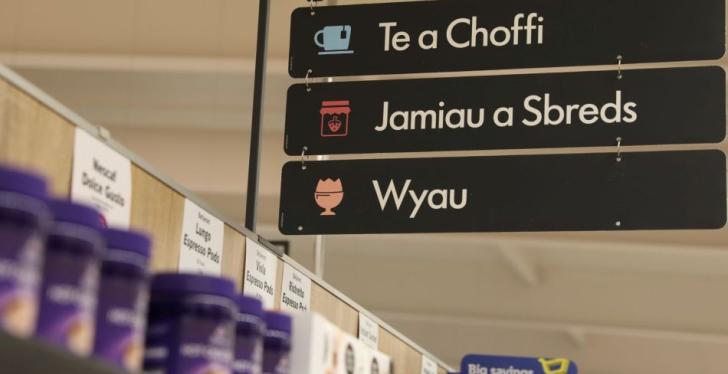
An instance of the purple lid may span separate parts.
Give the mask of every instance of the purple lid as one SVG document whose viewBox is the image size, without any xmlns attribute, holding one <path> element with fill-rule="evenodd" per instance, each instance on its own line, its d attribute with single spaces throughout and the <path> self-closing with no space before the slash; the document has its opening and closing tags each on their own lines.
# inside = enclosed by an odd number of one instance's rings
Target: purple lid
<svg viewBox="0 0 728 374">
<path fill-rule="evenodd" d="M 75 203 L 65 200 L 52 200 L 49 204 L 55 221 L 71 223 L 88 226 L 99 230 L 103 228 L 102 217 L 95 209 L 86 205 Z"/>
<path fill-rule="evenodd" d="M 230 279 L 220 277 L 197 274 L 167 273 L 162 273 L 154 276 L 151 287 L 152 293 L 200 294 L 204 294 L 225 297 L 234 302 L 236 295 L 234 283 Z"/>
<path fill-rule="evenodd" d="M 131 231 L 115 229 L 108 229 L 104 231 L 104 235 L 108 248 L 118 250 L 123 250 L 144 256 L 145 258 L 149 258 L 150 254 L 151 241 L 148 235 L 145 234 L 138 231 Z"/>
<path fill-rule="evenodd" d="M 271 330 L 284 332 L 290 334 L 292 330 L 292 317 L 282 312 L 272 311 L 266 311 L 265 314 L 266 326 L 269 331 Z"/>
<path fill-rule="evenodd" d="M 5 166 L 0 166 L 0 190 L 18 193 L 34 197 L 38 199 L 47 199 L 47 185 L 44 178 L 36 174 L 23 171 Z"/>
<path fill-rule="evenodd" d="M 264 317 L 264 311 L 262 307 L 262 303 L 259 299 L 243 295 L 239 295 L 236 300 L 239 311 L 242 314 L 248 314 L 256 316 L 262 318 Z"/>
</svg>

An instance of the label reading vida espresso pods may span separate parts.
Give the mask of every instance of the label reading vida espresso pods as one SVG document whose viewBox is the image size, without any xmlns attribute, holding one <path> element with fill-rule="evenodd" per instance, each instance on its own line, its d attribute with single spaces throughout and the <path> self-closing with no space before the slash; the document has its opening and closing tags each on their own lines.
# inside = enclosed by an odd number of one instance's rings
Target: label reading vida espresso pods
<svg viewBox="0 0 728 374">
<path fill-rule="evenodd" d="M 358 75 L 480 70 L 511 68 L 615 64 L 620 54 L 626 63 L 717 59 L 723 56 L 725 49 L 725 0 L 622 0 L 600 1 L 566 0 L 504 0 L 496 2 L 479 0 L 452 0 L 447 1 L 423 1 L 326 7 L 318 7 L 313 16 L 309 8 L 297 8 L 292 15 L 289 71 L 291 76 L 303 78 L 310 68 L 312 76 Z"/>
<path fill-rule="evenodd" d="M 624 145 L 719 143 L 724 139 L 726 131 L 726 114 L 725 73 L 721 67 L 698 67 L 623 71 L 623 80 L 615 70 L 572 73 L 378 81 L 343 82 L 310 85 L 310 91 L 302 84 L 293 85 L 288 91 L 285 144 L 285 152 L 290 155 L 300 155 L 305 146 L 307 154 L 338 154 L 563 147 L 605 146 L 616 145 L 618 136 Z"/>
<path fill-rule="evenodd" d="M 300 162 L 289 162 L 283 167 L 279 228 L 283 234 L 356 234 L 379 233 L 557 231 L 671 229 L 711 229 L 724 227 L 726 220 L 726 158 L 721 151 L 697 151 L 622 153 L 618 163 L 616 153 L 450 158 L 354 160 L 307 162 L 304 171 Z"/>
<path fill-rule="evenodd" d="M 245 294 L 257 298 L 261 300 L 265 309 L 273 309 L 275 305 L 276 282 L 278 267 L 278 260 L 277 256 L 253 240 L 246 238 L 246 253 L 244 279 L 243 289 Z"/>
</svg>

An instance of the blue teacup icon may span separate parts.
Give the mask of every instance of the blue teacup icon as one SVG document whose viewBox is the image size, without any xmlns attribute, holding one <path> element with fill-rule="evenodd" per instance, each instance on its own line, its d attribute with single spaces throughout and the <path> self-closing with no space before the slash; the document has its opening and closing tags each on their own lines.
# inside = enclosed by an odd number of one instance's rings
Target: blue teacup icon
<svg viewBox="0 0 728 374">
<path fill-rule="evenodd" d="M 319 55 L 351 54 L 355 51 L 349 50 L 352 28 L 350 25 L 336 25 L 334 26 L 327 26 L 317 32 L 314 37 L 314 41 L 317 46 L 324 49 L 323 51 L 319 52 Z"/>
</svg>

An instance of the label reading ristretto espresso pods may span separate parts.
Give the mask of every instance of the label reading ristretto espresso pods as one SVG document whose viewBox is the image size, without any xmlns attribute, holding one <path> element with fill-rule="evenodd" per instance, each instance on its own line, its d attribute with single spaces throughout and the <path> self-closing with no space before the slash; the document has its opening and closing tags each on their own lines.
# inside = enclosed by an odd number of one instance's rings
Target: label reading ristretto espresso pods
<svg viewBox="0 0 728 374">
<path fill-rule="evenodd" d="M 718 229 L 726 224 L 726 159 L 722 151 L 701 151 L 577 154 L 520 156 L 353 160 L 307 162 L 305 171 L 299 162 L 288 162 L 283 169 L 279 227 L 284 234 L 359 234 L 382 233 L 558 231 L 670 229 Z"/>
<path fill-rule="evenodd" d="M 311 287 L 312 283 L 311 279 L 288 264 L 284 264 L 283 273 L 283 279 L 281 293 L 281 310 L 285 312 L 309 312 L 311 305 Z"/>
<path fill-rule="evenodd" d="M 347 82 L 312 84 L 310 92 L 303 84 L 291 86 L 288 93 L 285 140 L 285 152 L 290 155 L 300 155 L 306 146 L 306 154 L 337 154 L 566 147 L 605 146 L 616 145 L 619 137 L 622 145 L 683 144 L 692 143 L 720 143 L 726 136 L 726 86 L 724 69 L 716 67 L 677 68 L 623 71 L 621 80 L 615 70 L 569 73 Z"/>
<path fill-rule="evenodd" d="M 448 1 L 423 1 L 324 7 L 319 7 L 313 16 L 309 8 L 299 8 L 292 14 L 289 71 L 293 77 L 321 76 L 383 74 L 478 70 L 512 68 L 615 64 L 620 54 L 626 63 L 717 59 L 723 56 L 725 49 L 725 4 L 723 0 L 639 0 L 584 1 L 580 0 L 513 0 L 496 2 L 477 0 L 452 0 Z"/>
</svg>

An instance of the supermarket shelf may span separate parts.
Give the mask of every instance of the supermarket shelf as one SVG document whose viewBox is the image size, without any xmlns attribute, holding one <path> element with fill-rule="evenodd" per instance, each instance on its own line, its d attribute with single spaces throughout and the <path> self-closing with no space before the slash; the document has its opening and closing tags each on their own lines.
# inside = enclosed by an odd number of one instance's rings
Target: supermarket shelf
<svg viewBox="0 0 728 374">
<path fill-rule="evenodd" d="M 124 374 L 124 372 L 111 368 L 95 359 L 81 358 L 72 354 L 33 340 L 19 339 L 0 332 L 0 362 L 4 368 L 14 373 L 35 374 Z M 3 368 L 0 372 L 6 372 Z"/>
<path fill-rule="evenodd" d="M 382 329 L 415 351 L 434 360 L 442 370 L 450 372 L 454 371 L 451 367 L 433 355 L 370 312 L 365 309 L 338 290 L 289 257 L 285 256 L 281 250 L 271 245 L 261 237 L 240 225 L 211 206 L 206 202 L 171 178 L 163 174 L 152 165 L 113 139 L 111 134 L 105 129 L 89 122 L 4 65 L 0 64 L 0 79 L 5 81 L 46 107 L 69 123 L 85 130 L 93 136 L 104 142 L 110 147 L 126 157 L 136 166 L 171 189 L 182 197 L 188 199 L 223 221 L 228 227 L 277 255 L 281 262 L 289 265 L 306 275 L 316 284 L 346 306 L 366 316 L 377 323 Z"/>
</svg>

